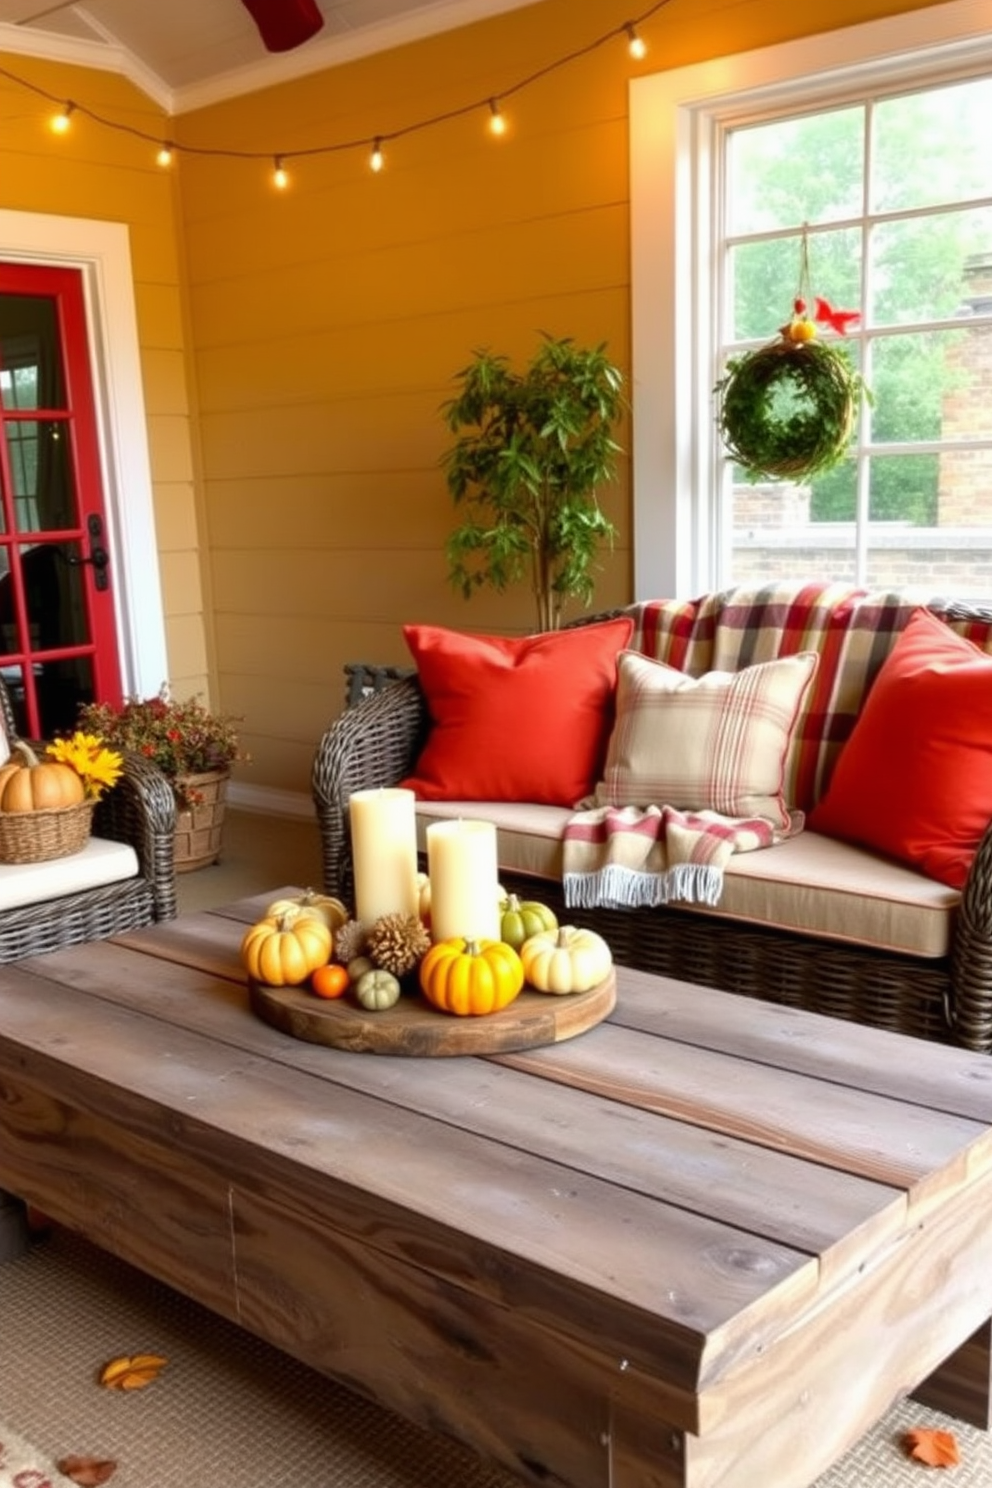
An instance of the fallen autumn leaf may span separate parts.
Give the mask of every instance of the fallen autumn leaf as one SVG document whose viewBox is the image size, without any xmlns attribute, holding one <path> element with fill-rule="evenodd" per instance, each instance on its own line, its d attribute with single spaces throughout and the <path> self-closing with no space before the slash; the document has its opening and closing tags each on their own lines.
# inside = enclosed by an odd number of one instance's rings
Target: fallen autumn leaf
<svg viewBox="0 0 992 1488">
<path fill-rule="evenodd" d="M 932 1467 L 945 1467 L 959 1464 L 960 1458 L 956 1440 L 952 1432 L 930 1428 L 918 1428 L 906 1432 L 903 1438 L 904 1445 L 910 1458 Z"/>
<path fill-rule="evenodd" d="M 70 1455 L 57 1462 L 58 1471 L 83 1488 L 96 1488 L 108 1481 L 115 1471 L 117 1464 L 114 1460 L 97 1458 L 92 1456 Z"/>
</svg>

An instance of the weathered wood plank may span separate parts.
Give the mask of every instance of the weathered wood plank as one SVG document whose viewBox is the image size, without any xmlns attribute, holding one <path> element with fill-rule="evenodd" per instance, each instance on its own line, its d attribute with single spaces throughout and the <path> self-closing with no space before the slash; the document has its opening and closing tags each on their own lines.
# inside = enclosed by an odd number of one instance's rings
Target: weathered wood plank
<svg viewBox="0 0 992 1488">
<path fill-rule="evenodd" d="M 960 1183 L 976 1168 L 992 1168 L 992 1130 L 982 1123 L 819 1078 L 731 1054 L 657 1038 L 646 1039 L 638 1030 L 614 1026 L 612 1019 L 587 1038 L 546 1049 L 493 1056 L 510 1067 L 589 1090 L 642 1109 L 648 1109 L 891 1185 L 908 1188 L 915 1203 L 950 1184 Z"/>
<path fill-rule="evenodd" d="M 986 1055 L 780 1005 L 728 995 L 706 987 L 626 969 L 619 970 L 618 1001 L 610 1022 L 670 1039 L 842 1083 L 859 1089 L 948 1112 L 992 1124 L 992 1063 Z"/>
</svg>

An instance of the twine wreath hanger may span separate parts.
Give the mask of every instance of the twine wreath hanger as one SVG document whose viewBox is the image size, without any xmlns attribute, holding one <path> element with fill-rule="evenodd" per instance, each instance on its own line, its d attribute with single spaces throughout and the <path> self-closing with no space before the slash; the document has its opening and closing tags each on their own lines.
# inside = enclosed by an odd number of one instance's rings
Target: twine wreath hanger
<svg viewBox="0 0 992 1488">
<path fill-rule="evenodd" d="M 862 378 L 841 346 L 818 339 L 817 321 L 843 336 L 861 312 L 833 309 L 829 302 L 811 291 L 808 232 L 804 224 L 801 241 L 799 282 L 790 320 L 780 328 L 777 339 L 727 362 L 726 373 L 713 390 L 719 400 L 717 422 L 726 448 L 751 481 L 772 479 L 805 480 L 834 468 L 843 457 L 852 434 L 861 397 L 871 398 Z M 812 299 L 814 307 L 812 318 L 808 306 Z"/>
</svg>

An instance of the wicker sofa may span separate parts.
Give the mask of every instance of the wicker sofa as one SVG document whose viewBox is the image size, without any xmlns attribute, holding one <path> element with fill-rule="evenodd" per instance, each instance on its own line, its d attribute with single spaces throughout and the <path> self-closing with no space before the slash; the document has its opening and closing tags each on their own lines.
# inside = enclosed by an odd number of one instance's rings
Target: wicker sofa
<svg viewBox="0 0 992 1488">
<path fill-rule="evenodd" d="M 504 802 L 418 802 L 418 831 L 431 820 L 455 814 L 489 817 L 498 824 L 501 880 L 507 889 L 549 903 L 570 923 L 592 925 L 606 935 L 618 963 L 981 1051 L 992 1051 L 992 830 L 983 835 L 962 890 L 934 885 L 927 876 L 854 844 L 827 842 L 827 879 L 840 877 L 848 908 L 875 894 L 885 901 L 891 874 L 894 898 L 908 894 L 912 921 L 917 893 L 922 916 L 943 928 L 931 944 L 903 946 L 883 918 L 879 935 L 847 928 L 844 904 L 811 932 L 749 902 L 740 912 L 691 904 L 629 909 L 566 909 L 549 841 L 536 853 L 525 846 L 536 819 L 525 803 Z M 908 593 L 874 595 L 837 585 L 780 585 L 708 595 L 689 602 L 657 601 L 629 606 L 635 629 L 629 647 L 698 677 L 715 668 L 732 670 L 801 649 L 816 649 L 831 707 L 810 706 L 802 723 L 807 798 L 796 803 L 807 809 L 823 791 L 885 658 L 922 600 Z M 432 726 L 419 676 L 409 668 L 349 666 L 347 706 L 321 738 L 313 761 L 312 790 L 321 835 L 325 890 L 350 900 L 352 876 L 347 807 L 352 791 L 395 785 L 412 774 Z M 960 635 L 992 653 L 992 610 L 947 600 L 925 599 L 926 608 Z M 746 857 L 770 864 L 791 845 L 787 843 Z M 804 897 L 817 908 L 829 890 L 818 881 Z M 555 817 L 545 808 L 536 836 L 555 832 Z M 804 831 L 802 853 L 816 851 L 816 833 Z"/>
<path fill-rule="evenodd" d="M 98 804 L 93 817 L 93 848 L 122 844 L 134 851 L 123 855 L 125 876 L 74 891 L 46 895 L 0 909 L 0 965 L 58 948 L 101 938 L 176 916 L 176 895 L 174 865 L 175 800 L 168 782 L 156 767 L 138 756 L 126 755 L 123 776 Z M 16 719 L 8 691 L 0 679 L 0 738 L 5 741 L 17 738 Z M 31 876 L 13 864 L 0 869 L 22 882 Z M 61 879 L 72 881 L 72 861 L 66 858 L 59 866 Z M 107 865 L 100 873 L 118 871 Z"/>
</svg>

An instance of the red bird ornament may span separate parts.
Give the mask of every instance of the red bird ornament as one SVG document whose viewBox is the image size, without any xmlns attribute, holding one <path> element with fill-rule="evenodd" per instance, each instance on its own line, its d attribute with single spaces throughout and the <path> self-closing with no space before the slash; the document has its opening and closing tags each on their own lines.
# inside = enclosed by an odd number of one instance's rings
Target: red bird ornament
<svg viewBox="0 0 992 1488">
<path fill-rule="evenodd" d="M 815 304 L 815 318 L 817 322 L 829 326 L 840 335 L 846 335 L 848 327 L 860 318 L 860 312 L 847 310 L 835 309 L 823 297 L 816 297 Z"/>
</svg>

